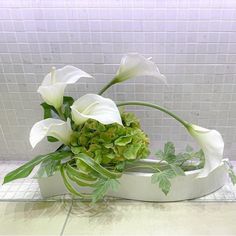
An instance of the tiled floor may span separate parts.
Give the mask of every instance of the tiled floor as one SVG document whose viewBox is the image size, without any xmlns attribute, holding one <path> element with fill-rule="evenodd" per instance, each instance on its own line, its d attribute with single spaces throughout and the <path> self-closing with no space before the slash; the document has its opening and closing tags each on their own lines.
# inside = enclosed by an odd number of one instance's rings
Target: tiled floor
<svg viewBox="0 0 236 236">
<path fill-rule="evenodd" d="M 36 179 L 26 179 L 10 183 L 0 187 L 0 235 L 99 235 L 103 236 L 114 235 L 189 235 L 236 235 L 236 226 L 235 221 L 236 213 L 236 188 L 229 183 L 215 193 L 199 199 L 175 203 L 155 203 L 123 200 L 119 199 L 108 199 L 95 205 L 85 202 L 73 201 L 65 197 L 55 198 L 43 200 L 41 196 Z M 0 165 L 0 179 L 9 171 L 17 167 L 20 163 L 14 163 L 2 162 Z"/>
<path fill-rule="evenodd" d="M 150 236 L 155 235 L 191 235 L 220 235 L 224 236 L 231 235 L 236 235 L 236 226 L 235 222 L 236 202 L 190 202 L 168 203 L 149 203 L 121 200 L 108 203 L 100 203 L 94 207 L 88 206 L 88 203 L 70 202 L 4 202 L 0 203 L 0 235 L 94 235 L 98 236 L 119 235 L 146 235 Z"/>
</svg>

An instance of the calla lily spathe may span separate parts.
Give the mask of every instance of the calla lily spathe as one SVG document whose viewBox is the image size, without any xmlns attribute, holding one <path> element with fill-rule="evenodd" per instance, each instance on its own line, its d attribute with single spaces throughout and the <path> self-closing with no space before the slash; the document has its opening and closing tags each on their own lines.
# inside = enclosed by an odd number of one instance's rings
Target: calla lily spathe
<svg viewBox="0 0 236 236">
<path fill-rule="evenodd" d="M 205 157 L 205 163 L 204 167 L 200 173 L 199 173 L 198 177 L 204 177 L 208 176 L 208 174 L 220 165 L 222 161 L 224 148 L 224 143 L 223 139 L 221 135 L 218 131 L 214 130 L 210 130 L 196 125 L 189 125 L 188 130 L 191 135 L 198 143 L 201 147 L 204 153 Z"/>
<path fill-rule="evenodd" d="M 73 132 L 71 128 L 70 122 L 69 118 L 66 122 L 58 119 L 48 118 L 49 119 L 42 120 L 36 123 L 35 123 L 30 132 L 30 143 L 33 148 L 45 137 L 47 136 L 51 136 L 57 139 L 63 143 L 67 145 L 70 143 L 71 137 L 71 136 Z"/>
<path fill-rule="evenodd" d="M 53 106 L 57 109 L 58 109 L 62 106 L 63 102 L 64 91 L 67 85 L 68 84 L 72 84 L 76 83 L 79 79 L 83 77 L 88 78 L 93 78 L 92 76 L 85 72 L 73 66 L 69 65 L 57 70 L 53 66 L 51 73 L 48 73 L 45 77 L 43 81 L 41 86 L 38 88 L 37 92 L 40 93 L 44 101 L 48 104 Z"/>
<path fill-rule="evenodd" d="M 126 55 L 121 59 L 121 61 L 120 66 L 116 74 L 115 79 L 114 79 L 116 83 L 122 82 L 131 78 L 141 76 L 151 76 L 160 79 L 165 82 L 165 75 L 161 74 L 158 68 L 155 64 L 155 63 L 151 61 L 151 58 L 148 58 L 148 59 L 141 55 L 137 53 L 130 53 Z"/>
<path fill-rule="evenodd" d="M 120 113 L 115 103 L 110 99 L 94 94 L 87 94 L 77 99 L 79 100 L 75 101 L 71 107 L 72 120 L 78 125 L 82 124 L 83 123 L 87 120 L 89 119 L 93 119 L 98 121 L 103 124 L 108 124 L 117 123 L 121 125 L 122 125 L 122 123 Z"/>
</svg>

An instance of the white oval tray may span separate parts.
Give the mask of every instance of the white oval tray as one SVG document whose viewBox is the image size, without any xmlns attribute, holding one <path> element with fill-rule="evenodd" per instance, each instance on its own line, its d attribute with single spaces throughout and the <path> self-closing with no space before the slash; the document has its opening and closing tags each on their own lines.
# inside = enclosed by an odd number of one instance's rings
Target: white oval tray
<svg viewBox="0 0 236 236">
<path fill-rule="evenodd" d="M 220 188 L 226 183 L 227 177 L 227 171 L 225 166 L 222 162 L 222 164 L 210 173 L 207 177 L 201 178 L 196 178 L 200 170 L 191 171 L 185 172 L 186 176 L 179 176 L 171 180 L 171 189 L 167 196 L 161 191 L 157 185 L 151 183 L 151 179 L 152 173 L 128 172 L 123 174 L 119 180 L 120 184 L 119 188 L 117 192 L 108 192 L 108 196 L 118 197 L 135 200 L 146 201 L 168 202 L 169 201 L 178 201 L 197 198 L 207 195 L 215 191 Z M 42 197 L 46 197 L 45 198 L 68 193 L 68 192 L 64 185 L 62 178 L 59 172 L 53 176 L 45 178 L 38 179 L 39 184 Z"/>
</svg>

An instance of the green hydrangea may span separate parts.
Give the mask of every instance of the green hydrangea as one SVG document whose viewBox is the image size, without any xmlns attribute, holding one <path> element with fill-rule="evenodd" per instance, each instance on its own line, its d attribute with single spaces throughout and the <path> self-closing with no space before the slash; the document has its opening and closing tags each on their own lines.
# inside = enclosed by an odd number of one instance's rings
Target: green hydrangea
<svg viewBox="0 0 236 236">
<path fill-rule="evenodd" d="M 91 119 L 85 122 L 74 135 L 73 140 L 71 144 L 71 149 L 74 154 L 84 153 L 88 155 L 101 164 L 110 165 L 116 165 L 128 160 L 130 161 L 147 157 L 150 152 L 148 147 L 149 143 L 149 140 L 146 134 L 141 130 L 139 121 L 133 113 L 123 113 L 121 116 L 124 127 L 118 124 L 103 125 L 97 121 Z"/>
</svg>

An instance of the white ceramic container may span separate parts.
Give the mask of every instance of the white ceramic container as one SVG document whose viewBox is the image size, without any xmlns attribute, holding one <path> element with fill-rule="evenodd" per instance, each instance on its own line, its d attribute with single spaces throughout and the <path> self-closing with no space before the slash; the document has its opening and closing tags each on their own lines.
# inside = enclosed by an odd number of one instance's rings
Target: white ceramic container
<svg viewBox="0 0 236 236">
<path fill-rule="evenodd" d="M 196 178 L 200 170 L 191 171 L 185 172 L 187 174 L 184 176 L 179 176 L 171 180 L 171 190 L 167 196 L 161 191 L 157 185 L 151 183 L 151 179 L 152 173 L 128 172 L 124 173 L 119 180 L 120 184 L 119 188 L 117 192 L 108 192 L 108 196 L 118 197 L 126 199 L 145 201 L 167 202 L 170 201 L 178 201 L 197 198 L 207 195 L 215 191 L 220 188 L 226 183 L 227 179 L 227 171 L 225 166 L 222 162 L 222 164 L 210 173 L 207 177 L 203 178 Z M 68 193 L 68 192 L 64 185 L 62 178 L 59 172 L 52 177 L 42 178 L 38 180 L 39 185 L 42 196 L 46 198 L 54 196 Z"/>
</svg>

